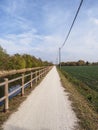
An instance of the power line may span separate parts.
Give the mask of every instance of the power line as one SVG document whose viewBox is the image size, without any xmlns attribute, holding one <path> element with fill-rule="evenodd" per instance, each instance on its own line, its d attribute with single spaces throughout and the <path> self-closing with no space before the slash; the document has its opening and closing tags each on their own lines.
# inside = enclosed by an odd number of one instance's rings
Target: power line
<svg viewBox="0 0 98 130">
<path fill-rule="evenodd" d="M 65 44 L 71 32 L 73 26 L 75 22 L 79 12 L 83 2 L 83 0 L 81 0 L 78 8 L 75 16 L 72 23 L 68 33 L 65 39 L 63 44 L 62 45 L 61 47 L 62 49 Z"/>
<path fill-rule="evenodd" d="M 61 69 L 61 50 L 65 44 L 71 32 L 73 26 L 75 22 L 81 7 L 83 2 L 83 0 L 81 0 L 78 8 L 72 23 L 70 27 L 69 31 L 66 37 L 65 38 L 65 39 L 61 47 L 59 47 L 59 65 Z"/>
</svg>

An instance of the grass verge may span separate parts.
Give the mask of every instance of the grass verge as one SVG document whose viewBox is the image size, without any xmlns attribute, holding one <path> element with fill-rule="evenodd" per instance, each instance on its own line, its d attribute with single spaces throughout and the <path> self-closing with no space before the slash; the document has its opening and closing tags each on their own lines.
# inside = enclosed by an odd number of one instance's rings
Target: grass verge
<svg viewBox="0 0 98 130">
<path fill-rule="evenodd" d="M 70 99 L 72 100 L 73 104 L 72 103 L 73 108 L 76 113 L 79 120 L 79 124 L 80 126 L 79 130 L 98 130 L 98 113 L 95 111 L 94 110 L 93 106 L 91 106 L 91 105 L 85 98 L 78 90 L 77 87 L 78 89 L 78 83 L 77 85 L 73 84 L 70 80 L 69 82 L 68 80 L 63 73 L 64 72 L 62 72 L 58 69 L 59 74 L 61 79 L 62 84 L 65 89 L 66 92 L 67 90 L 70 94 Z"/>
<path fill-rule="evenodd" d="M 9 101 L 9 107 L 10 105 L 9 110 L 9 111 L 5 113 L 3 111 L 4 106 L 0 107 L 0 130 L 4 130 L 2 128 L 3 123 L 8 119 L 10 115 L 18 110 L 18 108 L 25 99 L 26 101 L 26 99 L 31 92 L 39 85 L 37 84 L 41 84 L 40 83 L 44 78 L 45 77 L 41 78 L 37 83 L 34 83 L 32 88 L 28 87 L 25 89 L 25 93 L 24 96 L 20 96 L 22 95 L 20 94 L 16 96 L 12 99 Z"/>
</svg>

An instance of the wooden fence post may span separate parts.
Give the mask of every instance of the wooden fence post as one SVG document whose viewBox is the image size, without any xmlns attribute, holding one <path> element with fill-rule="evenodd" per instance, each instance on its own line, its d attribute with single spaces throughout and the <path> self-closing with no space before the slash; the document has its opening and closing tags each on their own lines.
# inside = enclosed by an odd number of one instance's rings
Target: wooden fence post
<svg viewBox="0 0 98 130">
<path fill-rule="evenodd" d="M 45 76 L 45 67 L 43 70 L 43 76 Z"/>
<path fill-rule="evenodd" d="M 44 75 L 44 69 L 42 69 L 42 78 Z"/>
<path fill-rule="evenodd" d="M 8 78 L 3 79 L 5 80 L 5 91 L 4 89 L 5 93 L 5 98 L 6 96 L 5 101 L 4 108 L 4 112 L 7 112 L 9 108 L 9 101 L 8 92 L 9 94 L 8 89 Z"/>
<path fill-rule="evenodd" d="M 39 81 L 40 79 L 40 69 L 38 73 L 39 75 Z"/>
<path fill-rule="evenodd" d="M 45 76 L 47 73 L 47 68 L 45 68 Z"/>
<path fill-rule="evenodd" d="M 40 78 L 42 78 L 42 70 L 40 70 Z"/>
<path fill-rule="evenodd" d="M 31 89 L 33 85 L 32 80 L 33 76 L 32 75 L 33 73 L 31 71 L 31 87 L 30 85 Z"/>
<path fill-rule="evenodd" d="M 23 97 L 24 93 L 24 74 L 22 74 L 22 89 L 21 94 Z"/>
<path fill-rule="evenodd" d="M 35 75 L 36 79 L 35 81 L 37 84 L 37 78 L 38 74 L 37 76 L 38 71 L 37 70 Z"/>
<path fill-rule="evenodd" d="M 45 76 L 47 73 L 47 68 L 45 68 Z"/>
</svg>

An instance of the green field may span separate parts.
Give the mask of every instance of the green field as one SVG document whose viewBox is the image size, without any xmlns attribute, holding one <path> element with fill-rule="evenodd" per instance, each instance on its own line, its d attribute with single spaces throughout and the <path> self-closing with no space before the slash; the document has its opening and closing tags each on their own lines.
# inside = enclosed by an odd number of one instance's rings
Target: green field
<svg viewBox="0 0 98 130">
<path fill-rule="evenodd" d="M 81 81 L 87 85 L 92 89 L 98 92 L 98 66 L 65 66 L 63 67 L 62 68 L 62 69 L 72 76 L 73 77 L 74 77 Z"/>
<path fill-rule="evenodd" d="M 97 111 L 98 113 L 98 66 L 63 66 L 61 69 L 61 71 L 65 76 L 68 80 L 69 81 L 73 83 L 74 85 L 75 83 L 76 88 L 86 99 L 94 108 L 96 112 Z"/>
</svg>

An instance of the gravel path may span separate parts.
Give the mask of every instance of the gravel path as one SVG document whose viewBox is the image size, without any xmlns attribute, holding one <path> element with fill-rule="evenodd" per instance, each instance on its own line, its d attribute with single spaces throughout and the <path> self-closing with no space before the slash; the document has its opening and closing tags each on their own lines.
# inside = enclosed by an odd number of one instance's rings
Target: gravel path
<svg viewBox="0 0 98 130">
<path fill-rule="evenodd" d="M 72 109 L 71 104 L 71 103 L 68 99 L 68 93 L 65 93 L 60 81 L 60 80 L 56 67 L 53 67 L 53 68 L 47 75 L 41 83 L 36 88 L 21 105 L 18 110 L 18 111 L 11 115 L 9 119 L 5 122 L 3 126 L 4 130 L 73 130 L 74 127 L 77 123 L 77 119 L 75 114 Z"/>
</svg>

